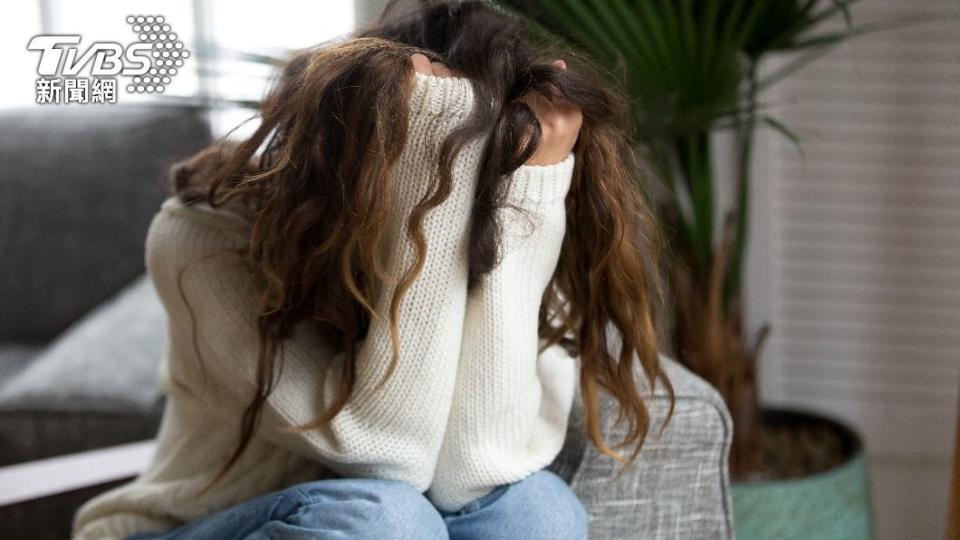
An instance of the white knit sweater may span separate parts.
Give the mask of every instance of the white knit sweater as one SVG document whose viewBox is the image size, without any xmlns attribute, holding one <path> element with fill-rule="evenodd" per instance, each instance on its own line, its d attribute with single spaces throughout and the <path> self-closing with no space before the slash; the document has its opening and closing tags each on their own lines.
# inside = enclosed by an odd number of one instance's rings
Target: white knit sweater
<svg viewBox="0 0 960 540">
<path fill-rule="evenodd" d="M 251 228 L 247 216 L 228 207 L 213 209 L 204 203 L 184 207 L 176 198 L 167 199 L 152 221 L 146 241 L 146 266 L 168 316 L 168 346 L 161 370 L 166 403 L 153 460 L 136 479 L 87 501 L 74 516 L 73 539 L 120 539 L 139 531 L 169 529 L 271 491 L 332 475 L 384 478 L 409 482 L 442 509 L 453 510 L 504 483 L 516 481 L 549 464 L 561 450 L 576 382 L 577 360 L 555 345 L 538 355 L 537 318 L 540 297 L 553 274 L 565 228 L 563 201 L 572 179 L 573 154 L 554 166 L 523 166 L 512 175 L 507 202 L 526 209 L 523 215 L 503 209 L 504 243 L 502 263 L 467 297 L 468 226 L 483 139 L 469 142 L 453 163 L 453 191 L 423 222 L 428 245 L 424 269 L 406 293 L 399 309 L 400 352 L 396 371 L 379 391 L 372 393 L 391 360 L 388 308 L 394 285 L 384 286 L 375 301 L 382 320 L 374 319 L 358 353 L 355 391 L 347 405 L 326 428 L 295 434 L 283 428 L 314 421 L 335 397 L 342 357 L 309 322 L 300 324 L 283 347 L 283 370 L 267 402 L 256 434 L 237 464 L 203 497 L 193 496 L 220 468 L 235 446 L 240 418 L 254 391 L 258 348 L 255 313 L 259 293 L 251 273 L 230 250 L 243 249 Z M 439 144 L 472 110 L 474 98 L 468 79 L 431 77 L 415 72 L 407 143 L 392 173 L 395 191 L 386 238 L 388 270 L 397 275 L 413 261 L 414 246 L 405 235 L 405 219 L 435 179 Z"/>
</svg>

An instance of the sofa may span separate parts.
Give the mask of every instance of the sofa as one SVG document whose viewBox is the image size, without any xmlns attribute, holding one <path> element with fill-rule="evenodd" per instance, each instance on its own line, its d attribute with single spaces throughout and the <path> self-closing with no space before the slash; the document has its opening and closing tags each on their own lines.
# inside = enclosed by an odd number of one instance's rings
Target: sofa
<svg viewBox="0 0 960 540">
<path fill-rule="evenodd" d="M 37 107 L 0 113 L 0 396 L 0 496 L 4 486 L 4 470 L 22 471 L 49 458 L 152 439 L 158 430 L 164 401 L 158 368 L 166 346 L 165 314 L 143 267 L 143 245 L 148 224 L 164 197 L 165 170 L 171 163 L 199 149 L 211 139 L 204 112 L 187 106 Z M 657 428 L 667 412 L 668 400 L 661 386 L 649 393 L 639 370 L 636 374 L 647 394 L 655 425 L 636 463 L 619 476 L 621 464 L 597 452 L 583 431 L 580 396 L 576 397 L 563 450 L 549 468 L 566 480 L 588 508 L 592 539 L 733 538 L 727 459 L 732 433 L 730 416 L 715 390 L 665 355 L 663 360 L 676 391 L 676 406 L 669 425 L 658 437 Z M 0 530 L 6 539 L 67 538 L 74 511 L 89 498 L 130 478 L 115 478 L 0 506 Z M 616 425 L 617 403 L 604 393 L 601 404 L 605 439 L 611 446 L 625 437 L 627 425 Z"/>
</svg>

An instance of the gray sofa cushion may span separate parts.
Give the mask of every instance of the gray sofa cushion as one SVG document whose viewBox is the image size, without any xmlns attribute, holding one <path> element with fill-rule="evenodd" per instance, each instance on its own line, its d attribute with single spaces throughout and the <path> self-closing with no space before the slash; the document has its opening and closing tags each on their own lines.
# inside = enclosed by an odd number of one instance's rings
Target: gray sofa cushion
<svg viewBox="0 0 960 540">
<path fill-rule="evenodd" d="M 0 266 L 0 342 L 46 342 L 143 271 L 143 245 L 148 224 L 163 199 L 165 171 L 170 164 L 202 148 L 211 138 L 203 112 L 191 108 L 123 105 L 106 107 L 61 107 L 0 111 Z"/>
<path fill-rule="evenodd" d="M 13 377 L 25 368 L 35 358 L 42 347 L 34 345 L 6 344 L 0 345 L 0 386 L 5 381 Z"/>
<path fill-rule="evenodd" d="M 715 389 L 669 357 L 661 355 L 662 362 L 676 392 L 675 412 L 661 437 L 657 433 L 669 409 L 669 401 L 662 384 L 650 395 L 639 367 L 636 371 L 637 380 L 644 392 L 652 420 L 652 428 L 636 462 L 618 478 L 622 465 L 601 453 L 591 444 L 587 444 L 578 469 L 569 482 L 590 513 L 590 536 L 595 539 L 652 538 L 714 539 L 734 538 L 727 461 L 733 426 L 723 401 Z M 603 393 L 601 399 L 602 433 L 610 446 L 623 440 L 627 433 L 626 422 L 618 426 L 615 422 L 619 408 L 612 396 Z M 579 413 L 571 418 L 571 430 L 583 430 Z M 615 449 L 625 456 L 629 456 L 628 449 Z"/>
<path fill-rule="evenodd" d="M 166 347 L 165 313 L 147 276 L 143 274 L 109 300 L 72 326 L 16 375 L 0 382 L 0 465 L 25 461 L 154 437 L 158 427 L 163 401 L 158 369 Z"/>
</svg>

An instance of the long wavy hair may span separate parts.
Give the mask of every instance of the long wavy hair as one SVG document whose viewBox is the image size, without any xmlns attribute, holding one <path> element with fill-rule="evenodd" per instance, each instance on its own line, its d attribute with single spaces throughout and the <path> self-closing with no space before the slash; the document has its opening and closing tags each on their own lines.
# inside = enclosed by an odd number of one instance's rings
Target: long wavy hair
<svg viewBox="0 0 960 540">
<path fill-rule="evenodd" d="M 200 492 L 208 490 L 238 461 L 255 433 L 261 410 L 273 387 L 283 342 L 298 322 L 312 319 L 345 355 L 338 398 L 321 418 L 293 430 L 313 430 L 332 420 L 348 401 L 354 385 L 356 352 L 375 314 L 372 295 L 387 276 L 379 256 L 390 199 L 390 171 L 405 144 L 409 96 L 413 85 L 411 54 L 419 52 L 469 77 L 476 97 L 473 113 L 442 143 L 437 168 L 440 179 L 409 216 L 406 229 L 416 249 L 415 260 L 399 279 L 388 314 L 394 346 L 387 379 L 396 367 L 399 336 L 396 316 L 400 300 L 422 267 L 428 242 L 421 228 L 426 215 L 449 195 L 452 185 L 451 166 L 460 149 L 476 136 L 489 135 L 481 160 L 469 234 L 469 288 L 499 263 L 500 229 L 496 209 L 502 206 L 509 175 L 531 157 L 542 136 L 537 118 L 520 98 L 529 91 L 568 100 L 582 109 L 583 125 L 576 145 L 572 184 L 565 200 L 567 227 L 555 273 L 542 298 L 538 332 L 546 347 L 558 343 L 580 358 L 580 384 L 586 433 L 599 451 L 626 465 L 633 464 L 649 431 L 650 416 L 634 374 L 638 363 L 652 390 L 659 380 L 667 389 L 673 413 L 674 392 L 659 362 L 655 313 L 663 294 L 656 270 L 661 244 L 653 218 L 638 183 L 642 171 L 632 147 L 627 101 L 612 79 L 581 55 L 535 37 L 522 21 L 485 1 L 392 0 L 378 19 L 341 40 L 297 52 L 286 64 L 261 107 L 259 126 L 251 136 L 236 144 L 218 142 L 175 169 L 171 189 L 186 205 L 203 201 L 216 208 L 236 198 L 253 220 L 245 258 L 263 287 L 258 307 L 259 356 L 257 390 L 243 414 L 238 445 L 217 475 Z M 603 389 L 621 406 L 615 423 L 628 422 L 627 436 L 614 447 L 634 446 L 629 461 L 611 449 L 603 439 L 598 392 Z M 564 71 L 549 64 L 562 56 L 569 66 Z"/>
</svg>

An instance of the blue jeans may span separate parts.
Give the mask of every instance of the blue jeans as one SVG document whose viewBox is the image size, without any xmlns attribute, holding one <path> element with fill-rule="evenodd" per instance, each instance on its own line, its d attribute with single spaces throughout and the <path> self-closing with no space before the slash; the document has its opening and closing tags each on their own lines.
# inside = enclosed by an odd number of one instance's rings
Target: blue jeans
<svg viewBox="0 0 960 540">
<path fill-rule="evenodd" d="M 563 479 L 546 469 L 542 469 L 517 482 L 500 486 L 454 512 L 446 512 L 435 508 L 424 495 L 405 482 L 378 479 L 332 478 L 304 483 L 256 497 L 216 513 L 198 519 L 166 532 L 143 532 L 129 536 L 126 540 L 253 540 L 306 539 L 431 540 L 435 539 L 472 540 L 518 539 L 587 540 L 588 516 L 583 505 Z"/>
</svg>

